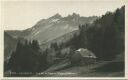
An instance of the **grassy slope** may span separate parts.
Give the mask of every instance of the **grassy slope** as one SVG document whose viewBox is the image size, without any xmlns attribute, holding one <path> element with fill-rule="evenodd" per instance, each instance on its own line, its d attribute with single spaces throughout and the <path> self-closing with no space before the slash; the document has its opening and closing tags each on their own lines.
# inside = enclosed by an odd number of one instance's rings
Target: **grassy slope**
<svg viewBox="0 0 128 80">
<path fill-rule="evenodd" d="M 55 64 L 45 71 L 44 73 L 55 73 L 53 74 L 47 74 L 35 75 L 39 77 L 39 76 L 44 77 L 124 77 L 124 72 L 125 70 L 124 65 L 125 67 L 124 62 L 125 61 L 120 58 L 124 56 L 123 55 L 119 55 L 112 61 L 101 61 L 97 62 L 94 64 L 79 66 L 70 66 L 70 61 L 66 60 L 59 63 Z"/>
<path fill-rule="evenodd" d="M 50 77 L 123 77 L 124 75 L 124 71 L 122 71 L 122 66 L 120 66 L 124 63 L 120 62 L 116 62 L 118 63 L 114 62 L 110 63 L 112 62 L 101 62 L 99 63 L 90 65 L 86 66 L 88 65 L 81 66 L 77 66 L 71 67 L 61 70 L 57 71 L 58 70 L 52 71 L 49 72 L 52 73 L 57 73 L 55 74 L 41 75 L 39 76 L 43 76 L 47 77 L 45 76 Z M 102 70 L 104 69 L 108 70 L 106 71 Z M 116 66 L 116 70 L 115 68 Z M 70 73 L 72 74 L 69 74 Z"/>
</svg>

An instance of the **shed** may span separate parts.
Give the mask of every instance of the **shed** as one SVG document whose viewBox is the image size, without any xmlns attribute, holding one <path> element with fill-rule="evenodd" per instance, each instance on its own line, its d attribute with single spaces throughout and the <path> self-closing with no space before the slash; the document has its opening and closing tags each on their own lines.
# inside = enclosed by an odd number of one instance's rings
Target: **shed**
<svg viewBox="0 0 128 80">
<path fill-rule="evenodd" d="M 81 48 L 79 48 L 79 49 L 75 51 L 73 55 L 71 57 L 71 63 L 74 65 L 78 65 L 78 64 L 82 65 L 87 64 L 91 64 L 96 62 L 96 58 L 97 58 L 95 54 L 91 51 L 87 49 Z"/>
</svg>

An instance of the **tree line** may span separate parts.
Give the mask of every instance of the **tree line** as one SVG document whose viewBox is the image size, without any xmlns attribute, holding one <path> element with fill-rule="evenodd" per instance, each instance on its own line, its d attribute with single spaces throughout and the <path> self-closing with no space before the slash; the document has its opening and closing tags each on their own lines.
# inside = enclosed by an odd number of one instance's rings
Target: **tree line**
<svg viewBox="0 0 128 80">
<path fill-rule="evenodd" d="M 82 47 L 83 48 L 87 48 L 93 52 L 95 53 L 98 58 L 98 59 L 103 60 L 112 60 L 117 55 L 124 52 L 124 48 L 125 32 L 124 34 L 125 30 L 125 6 L 124 6 L 122 7 L 120 8 L 122 9 L 117 9 L 114 13 L 110 12 L 108 12 L 104 15 L 96 20 L 91 24 L 79 25 L 79 30 L 80 34 L 78 36 L 74 35 L 74 36 L 68 43 L 68 44 L 73 46 L 73 48 L 77 49 Z"/>
</svg>

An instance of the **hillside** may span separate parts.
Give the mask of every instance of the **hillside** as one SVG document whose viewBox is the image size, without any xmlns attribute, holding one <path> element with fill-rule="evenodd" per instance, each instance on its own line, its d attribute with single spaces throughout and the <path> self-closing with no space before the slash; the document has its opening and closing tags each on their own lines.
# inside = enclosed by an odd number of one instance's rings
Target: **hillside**
<svg viewBox="0 0 128 80">
<path fill-rule="evenodd" d="M 73 36 L 69 42 L 68 40 L 64 43 L 67 44 L 67 43 L 70 44 L 66 47 L 72 46 L 76 46 L 74 48 L 75 50 L 82 47 L 85 48 L 86 48 L 92 51 L 96 54 L 97 58 L 97 59 L 96 63 L 87 65 L 82 65 L 84 66 L 79 65 L 71 66 L 70 64 L 70 60 L 66 62 L 63 62 L 64 60 L 59 63 L 55 64 L 49 68 L 45 71 L 47 74 L 37 75 L 35 76 L 41 76 L 46 77 L 44 76 L 55 77 L 91 77 L 123 77 L 125 72 L 124 55 L 125 57 L 124 50 L 124 44 L 125 46 L 124 38 L 125 40 L 124 34 L 125 28 L 124 24 L 125 20 L 124 9 L 125 11 L 124 6 L 119 9 L 118 9 L 114 12 L 109 12 L 104 15 L 100 18 L 95 21 L 94 22 L 94 23 L 90 25 L 91 24 L 83 25 L 79 26 L 79 32 L 78 36 Z M 56 38 L 57 42 L 61 41 L 61 38 L 57 39 Z M 71 42 L 76 42 L 72 44 L 71 43 Z M 66 51 L 68 54 L 68 50 L 66 50 Z M 73 73 L 69 75 L 68 73 Z M 64 40 L 63 38 L 62 40 L 62 41 Z M 62 37 L 64 38 L 65 36 Z M 74 51 L 73 53 L 75 53 Z M 76 64 L 75 62 L 74 64 Z M 66 37 L 65 39 L 66 40 Z M 73 38 L 75 39 L 72 39 Z"/>
<path fill-rule="evenodd" d="M 4 32 L 4 60 L 7 60 L 10 56 L 12 52 L 13 50 L 14 52 L 17 42 L 17 40 L 16 39 L 11 37 L 8 33 Z"/>
<path fill-rule="evenodd" d="M 74 31 L 67 33 L 57 38 L 52 40 L 40 45 L 41 49 L 45 49 L 44 50 L 47 48 L 50 48 L 50 45 L 53 43 L 57 43 L 59 45 L 67 43 L 69 41 L 75 36 L 79 35 L 79 30 L 74 30 Z"/>
</svg>

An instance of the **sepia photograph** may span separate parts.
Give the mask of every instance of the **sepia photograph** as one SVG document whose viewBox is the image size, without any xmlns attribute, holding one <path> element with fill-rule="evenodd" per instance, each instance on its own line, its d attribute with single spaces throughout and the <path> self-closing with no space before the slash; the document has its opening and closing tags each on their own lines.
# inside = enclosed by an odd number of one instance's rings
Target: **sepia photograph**
<svg viewBox="0 0 128 80">
<path fill-rule="evenodd" d="M 83 78 L 92 77 L 116 77 L 116 78 L 120 77 L 125 78 L 125 5 L 121 0 L 113 1 L 98 0 L 98 1 L 94 0 L 94 1 L 90 0 L 80 1 L 50 1 L 28 1 L 22 0 L 20 1 L 2 1 L 1 4 L 2 26 L 4 31 L 3 56 L 3 77 L 42 77 L 40 78 L 47 77 L 85 77 Z"/>
</svg>

